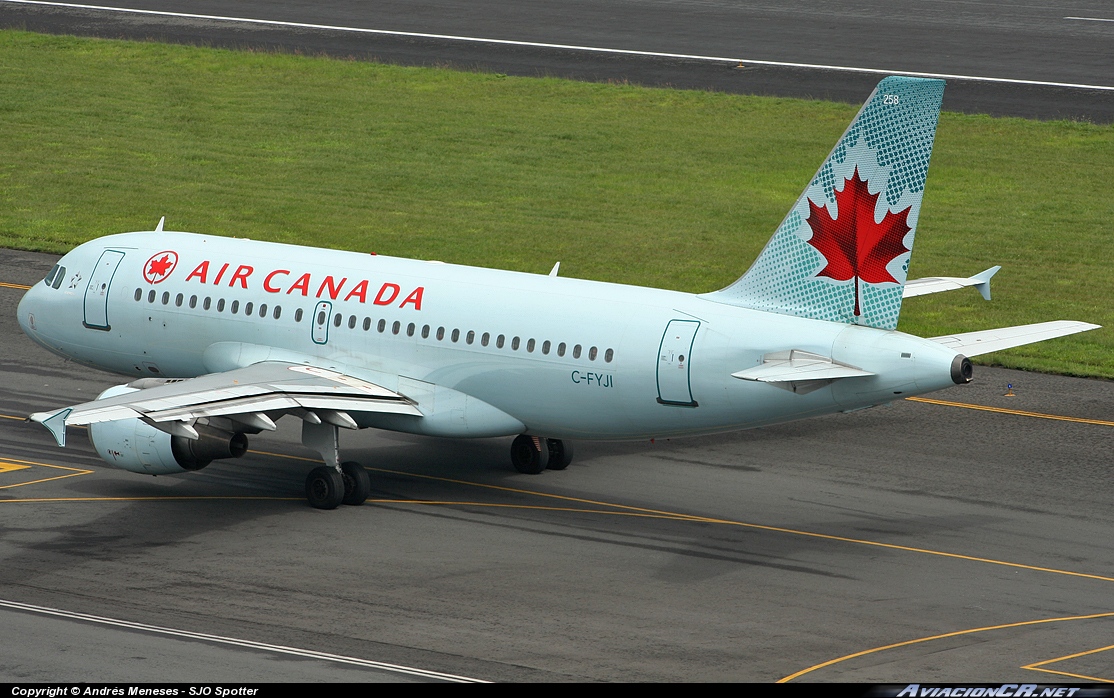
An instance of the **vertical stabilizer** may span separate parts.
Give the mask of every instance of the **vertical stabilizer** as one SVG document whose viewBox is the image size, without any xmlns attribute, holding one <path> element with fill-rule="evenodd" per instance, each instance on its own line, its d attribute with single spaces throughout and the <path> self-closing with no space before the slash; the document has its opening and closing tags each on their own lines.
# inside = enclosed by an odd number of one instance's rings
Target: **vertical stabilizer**
<svg viewBox="0 0 1114 698">
<path fill-rule="evenodd" d="M 889 329 L 896 329 L 944 87 L 944 81 L 892 76 L 881 81 L 750 269 L 732 285 L 702 297 L 719 302 L 789 315 Z"/>
</svg>

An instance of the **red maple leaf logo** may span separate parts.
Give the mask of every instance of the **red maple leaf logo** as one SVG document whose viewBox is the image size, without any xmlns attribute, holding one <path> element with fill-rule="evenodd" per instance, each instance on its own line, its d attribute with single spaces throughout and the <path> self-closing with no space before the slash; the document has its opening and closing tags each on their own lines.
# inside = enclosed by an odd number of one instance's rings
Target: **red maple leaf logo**
<svg viewBox="0 0 1114 698">
<path fill-rule="evenodd" d="M 853 176 L 845 181 L 843 189 L 834 191 L 839 216 L 833 220 L 826 206 L 818 206 L 809 199 L 810 212 L 807 221 L 813 233 L 809 243 L 823 255 L 827 264 L 817 275 L 840 281 L 855 280 L 855 298 L 854 315 L 860 317 L 859 280 L 868 283 L 899 282 L 887 271 L 886 266 L 899 255 L 910 250 L 904 246 L 903 238 L 911 229 L 906 222 L 911 206 L 897 213 L 888 211 L 879 224 L 874 219 L 878 194 L 870 194 L 866 180 L 861 179 L 856 168 Z"/>
<path fill-rule="evenodd" d="M 163 251 L 152 256 L 145 265 L 143 274 L 145 279 L 150 283 L 155 284 L 165 279 L 175 267 L 178 261 L 178 256 L 176 252 L 170 251 Z"/>
</svg>

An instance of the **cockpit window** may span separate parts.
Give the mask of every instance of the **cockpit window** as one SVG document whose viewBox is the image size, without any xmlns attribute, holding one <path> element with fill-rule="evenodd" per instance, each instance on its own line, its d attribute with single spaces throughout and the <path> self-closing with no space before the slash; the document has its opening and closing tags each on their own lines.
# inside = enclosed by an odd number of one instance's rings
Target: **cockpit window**
<svg viewBox="0 0 1114 698">
<path fill-rule="evenodd" d="M 66 275 L 66 268 L 56 263 L 52 268 L 45 278 L 43 283 L 56 289 L 60 287 Z"/>
</svg>

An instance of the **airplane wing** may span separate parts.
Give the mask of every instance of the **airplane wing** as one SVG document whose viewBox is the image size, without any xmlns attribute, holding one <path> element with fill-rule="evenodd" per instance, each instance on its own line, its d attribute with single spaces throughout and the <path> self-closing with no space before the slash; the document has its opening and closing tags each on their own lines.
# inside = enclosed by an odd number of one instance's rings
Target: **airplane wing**
<svg viewBox="0 0 1114 698">
<path fill-rule="evenodd" d="M 281 362 L 264 362 L 237 369 L 183 380 L 143 379 L 128 385 L 137 389 L 127 393 L 92 401 L 55 411 L 31 414 L 30 419 L 46 426 L 61 446 L 65 446 L 65 427 L 136 418 L 169 433 L 194 439 L 199 437 L 189 422 L 200 417 L 226 417 L 250 430 L 275 430 L 274 421 L 265 413 L 278 411 L 293 412 L 314 423 L 324 422 L 352 429 L 358 428 L 348 412 L 373 412 L 423 416 L 413 402 L 400 394 L 357 378 L 317 367 Z"/>
<path fill-rule="evenodd" d="M 1101 326 L 1089 323 L 1073 321 L 1052 321 L 1040 323 L 929 338 L 967 356 L 975 356 L 1036 342 L 1100 328 Z"/>
<path fill-rule="evenodd" d="M 1002 267 L 995 266 L 973 276 L 965 278 L 957 277 L 929 277 L 907 281 L 903 287 L 902 298 L 906 298 L 954 290 L 965 287 L 974 286 L 985 300 L 990 300 L 990 280 Z"/>
</svg>

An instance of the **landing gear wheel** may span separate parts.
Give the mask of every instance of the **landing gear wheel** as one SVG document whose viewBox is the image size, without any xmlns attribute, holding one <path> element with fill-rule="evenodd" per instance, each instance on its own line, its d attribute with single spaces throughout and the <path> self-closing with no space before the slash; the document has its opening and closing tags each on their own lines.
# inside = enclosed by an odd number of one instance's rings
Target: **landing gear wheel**
<svg viewBox="0 0 1114 698">
<path fill-rule="evenodd" d="M 370 494 L 370 478 L 363 466 L 356 462 L 349 461 L 341 464 L 344 489 L 342 502 L 346 505 L 360 505 L 364 503 Z"/>
<path fill-rule="evenodd" d="M 563 470 L 569 466 L 573 458 L 573 447 L 571 443 L 567 443 L 562 440 L 556 439 L 547 439 L 549 455 L 549 459 L 547 468 L 551 470 Z"/>
<path fill-rule="evenodd" d="M 312 469 L 307 477 L 305 486 L 307 499 L 310 505 L 316 508 L 328 510 L 337 508 L 341 503 L 345 494 L 345 486 L 343 476 L 334 468 L 322 466 Z"/>
<path fill-rule="evenodd" d="M 520 473 L 529 474 L 538 474 L 545 470 L 550 458 L 550 453 L 544 438 L 525 435 L 518 435 L 511 444 L 511 459 L 515 469 Z"/>
</svg>

